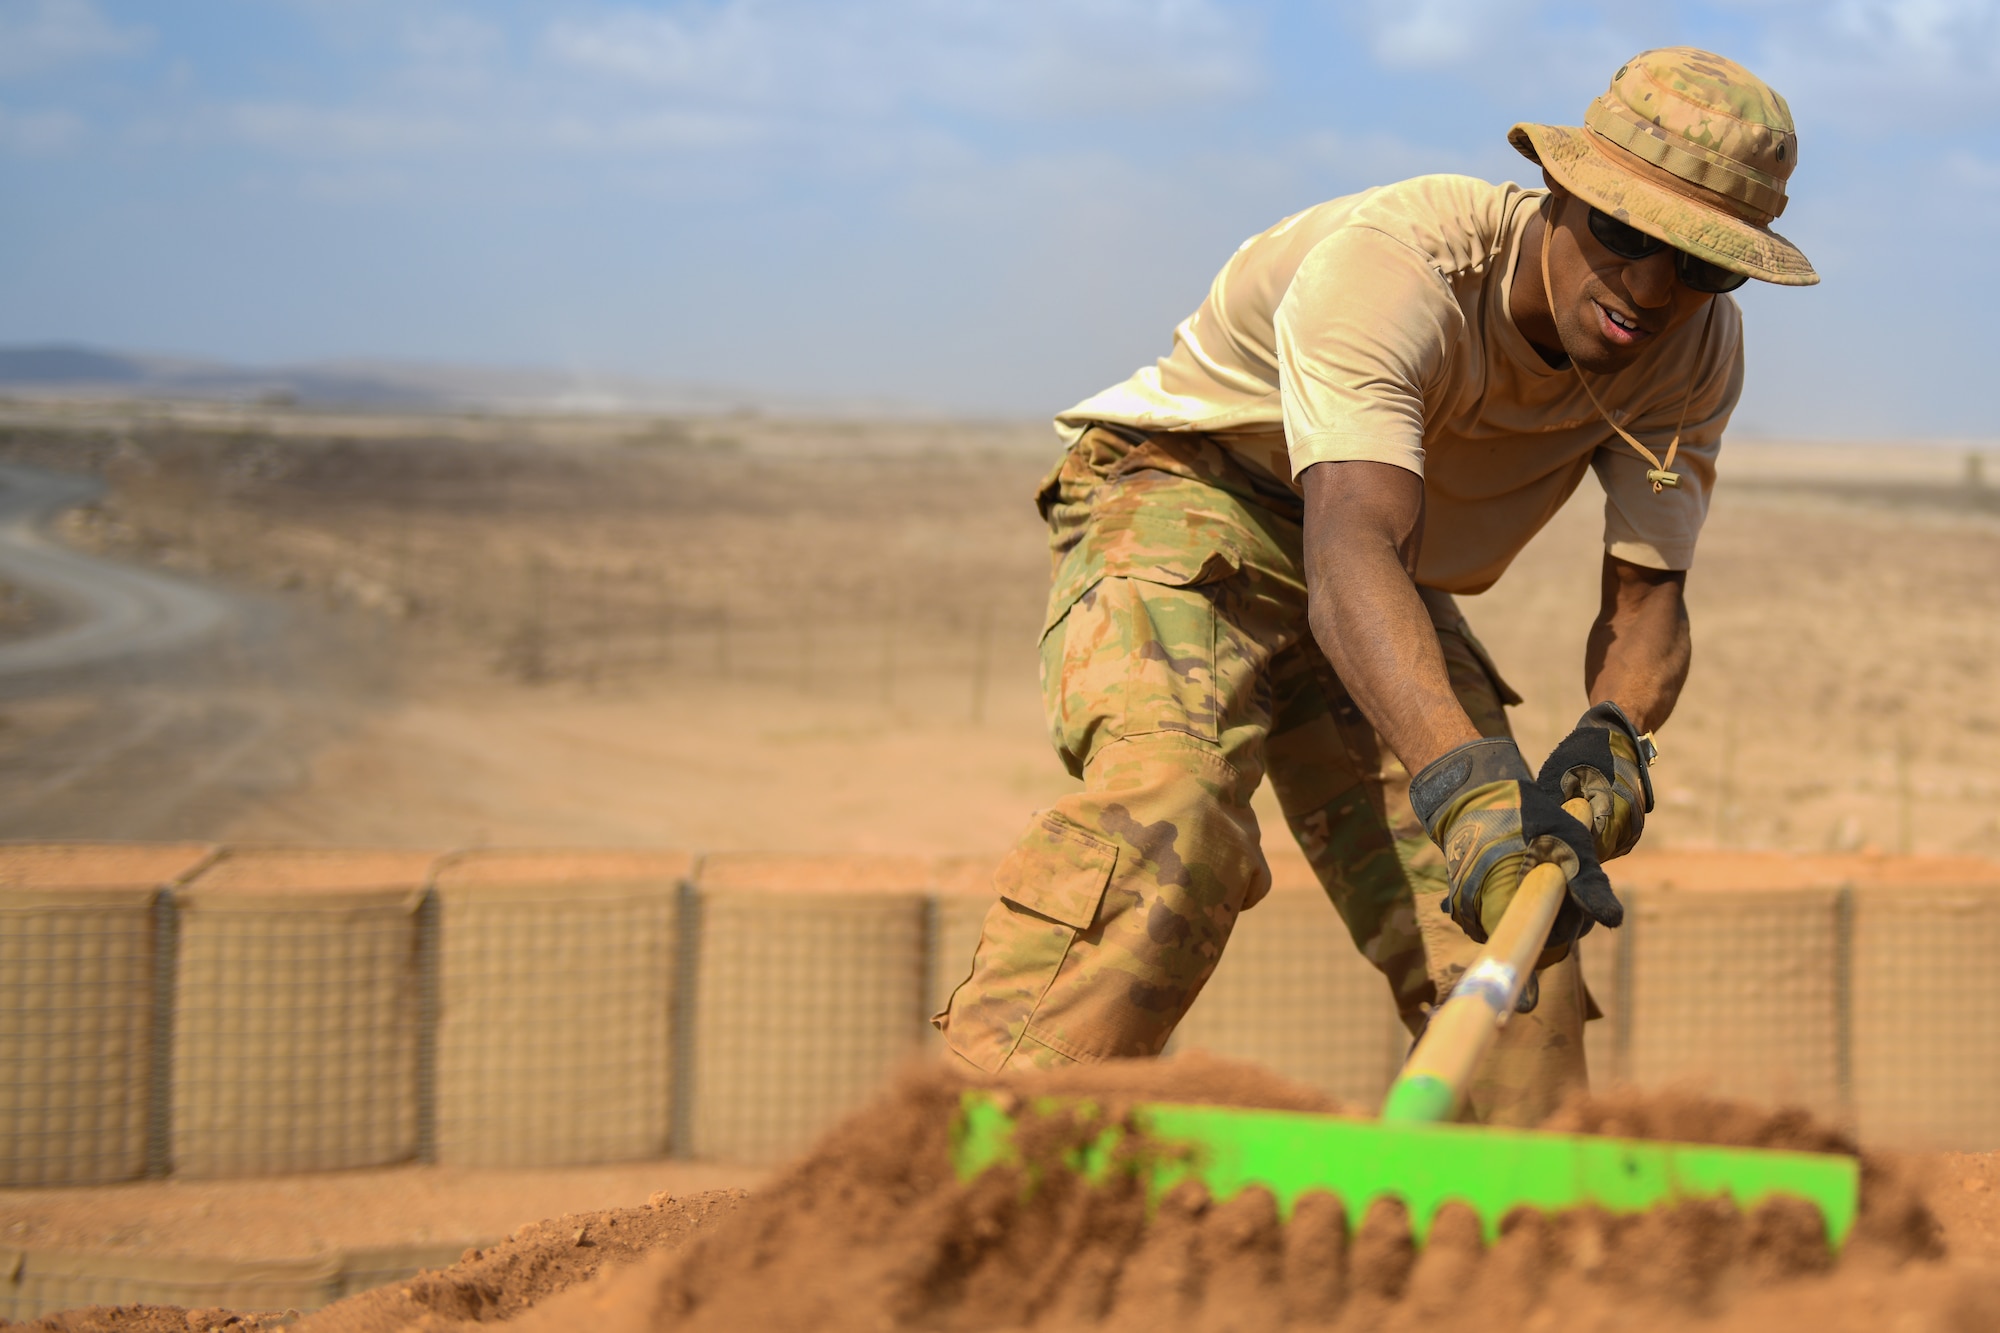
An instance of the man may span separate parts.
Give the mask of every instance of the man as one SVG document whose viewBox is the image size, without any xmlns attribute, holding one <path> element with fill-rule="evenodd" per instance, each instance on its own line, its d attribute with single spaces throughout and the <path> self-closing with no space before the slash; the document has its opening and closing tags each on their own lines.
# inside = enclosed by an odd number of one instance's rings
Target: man
<svg viewBox="0 0 2000 1333">
<path fill-rule="evenodd" d="M 1309 208 L 1244 243 L 1159 363 L 1057 418 L 1071 448 L 1038 495 L 1056 557 L 1042 661 L 1051 737 L 1083 789 L 1039 814 L 1002 865 L 971 973 L 936 1020 L 953 1052 L 984 1070 L 1157 1054 L 1213 970 L 1235 922 L 1270 886 L 1250 797 L 1268 768 L 1284 815 L 1360 949 L 1384 975 L 1413 1034 L 1468 964 L 1532 864 L 1559 861 L 1573 886 L 1542 959 L 1538 1004 L 1507 1025 L 1469 1100 L 1477 1117 L 1531 1125 L 1583 1078 L 1582 1023 L 1595 1015 L 1570 946 L 1584 930 L 1622 918 L 1600 863 L 1632 848 L 1650 808 L 1650 732 L 1669 717 L 1691 661 L 1683 588 L 1742 376 L 1740 311 L 1726 293 L 1749 279 L 1803 286 L 1818 278 L 1800 251 L 1774 232 L 1797 142 L 1785 102 L 1738 64 L 1680 47 L 1646 52 L 1621 67 L 1578 127 L 1517 124 L 1509 139 L 1543 170 L 1546 192 L 1449 176 L 1423 177 Z M 1583 664 L 1591 709 L 1536 775 L 1508 736 L 1504 706 L 1515 702 L 1451 597 L 1485 590 L 1576 488 L 1588 467 L 1606 491 L 1602 605 Z M 1560 809 L 1578 794 L 1591 801 L 1590 827 Z"/>
</svg>

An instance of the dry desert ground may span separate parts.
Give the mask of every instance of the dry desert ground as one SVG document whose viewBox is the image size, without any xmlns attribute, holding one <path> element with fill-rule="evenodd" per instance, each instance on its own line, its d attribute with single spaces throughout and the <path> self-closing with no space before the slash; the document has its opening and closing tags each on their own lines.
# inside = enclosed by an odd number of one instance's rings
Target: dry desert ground
<svg viewBox="0 0 2000 1333">
<path fill-rule="evenodd" d="M 0 402 L 0 503 L 14 502 L 0 557 L 44 541 L 148 578 L 187 630 L 134 651 L 52 663 L 24 649 L 77 625 L 79 606 L 0 577 L 0 837 L 212 840 L 447 849 L 482 845 L 992 855 L 1069 783 L 1043 738 L 1035 660 L 1048 560 L 1030 496 L 1057 447 L 1037 423 L 362 415 L 222 405 Z M 2000 774 L 1986 757 L 2000 725 L 2000 499 L 1985 454 L 1964 447 L 1732 442 L 1690 590 L 1697 664 L 1678 716 L 1663 729 L 1652 848 L 2000 854 Z M 151 1253 L 172 1240 L 216 1253 L 514 1231 L 512 1239 L 305 1319 L 165 1308 L 52 1317 L 51 1331 L 319 1327 L 346 1333 L 519 1319 L 521 1327 L 877 1327 L 902 1314 L 985 1328 L 967 1291 L 907 1284 L 926 1246 L 960 1246 L 964 1272 L 983 1272 L 981 1218 L 917 1227 L 939 1201 L 937 1086 L 916 1082 L 780 1176 L 679 1162 L 502 1175 L 417 1166 L 313 1177 L 10 1191 L 1 1243 Z M 1786 1244 L 1783 1220 L 1680 1214 L 1627 1227 L 1568 1219 L 1483 1252 L 1464 1236 L 1415 1256 L 1391 1219 L 1308 1271 L 1256 1205 L 1193 1209 L 1158 1245 L 1091 1252 L 1106 1280 L 1047 1300 L 1096 1299 L 1111 1327 L 1272 1327 L 1308 1297 L 1347 1327 L 1429 1327 L 1472 1290 L 1500 1327 L 1667 1327 L 1984 1328 L 1997 1316 L 1995 1162 L 1979 1154 L 1919 1157 L 1875 1168 L 1876 1249 L 1826 1275 L 1823 1251 Z M 1597 594 L 1599 497 L 1589 481 L 1496 588 L 1463 604 L 1524 703 L 1513 719 L 1530 757 L 1545 751 L 1584 706 L 1580 656 Z M 772 1284 L 737 1263 L 749 1236 L 812 1281 Z M 1764 1145 L 1822 1132 L 1782 1113 L 1729 1131 Z M 1031 1246 L 1063 1243 L 1057 1220 L 1004 1232 Z M 37 528 L 25 500 L 74 494 Z M 1163 1065 L 1162 1093 L 1201 1071 Z M 1265 794 L 1267 846 L 1285 837 Z"/>
<path fill-rule="evenodd" d="M 1069 783 L 1044 740 L 1035 665 L 1047 560 L 1030 494 L 1058 447 L 1040 423 L 838 422 L 768 419 L 398 417 L 179 405 L 16 404 L 0 412 L 0 460 L 101 478 L 103 493 L 55 524 L 64 543 L 197 579 L 236 598 L 224 641 L 168 659 L 5 682 L 0 707 L 0 831 L 10 836 L 187 837 L 449 847 L 472 844 L 652 845 L 686 848 L 992 854 Z M 1697 655 L 1678 715 L 1664 728 L 1649 846 L 2000 853 L 2000 774 L 1983 758 L 2000 730 L 2000 478 L 1977 452 L 1936 445 L 1835 446 L 1731 441 L 1689 591 Z M 1525 703 L 1513 715 L 1529 756 L 1544 752 L 1584 706 L 1580 653 L 1597 594 L 1599 494 L 1589 480 L 1495 588 L 1462 604 Z M 0 635 L 21 635 L 54 614 L 12 589 L 0 602 Z M 1266 796 L 1268 840 L 1285 838 Z"/>
</svg>

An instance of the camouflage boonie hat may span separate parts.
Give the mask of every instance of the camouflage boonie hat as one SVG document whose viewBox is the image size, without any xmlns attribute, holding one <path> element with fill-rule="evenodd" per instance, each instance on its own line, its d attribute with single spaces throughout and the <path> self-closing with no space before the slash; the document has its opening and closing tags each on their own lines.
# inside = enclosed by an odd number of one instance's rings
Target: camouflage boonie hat
<svg viewBox="0 0 2000 1333">
<path fill-rule="evenodd" d="M 1595 207 L 1689 254 L 1768 283 L 1802 286 L 1818 283 L 1819 277 L 1800 249 L 1768 226 L 1785 209 L 1787 181 L 1797 161 L 1797 135 L 1785 100 L 1743 67 L 1718 55 L 1676 46 L 1643 52 L 1618 69 L 1607 92 L 1590 104 L 1581 127 L 1517 123 L 1509 133 L 1510 143 L 1568 190 Z"/>
</svg>

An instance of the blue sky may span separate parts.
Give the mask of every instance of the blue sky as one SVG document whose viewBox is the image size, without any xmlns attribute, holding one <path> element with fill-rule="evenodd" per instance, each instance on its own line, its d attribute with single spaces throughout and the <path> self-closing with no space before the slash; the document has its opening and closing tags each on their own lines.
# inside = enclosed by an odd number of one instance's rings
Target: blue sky
<svg viewBox="0 0 2000 1333">
<path fill-rule="evenodd" d="M 61 340 L 265 363 L 354 356 L 560 367 L 985 413 L 1044 414 L 1069 404 L 1158 354 L 1235 244 L 1292 210 L 1367 185 L 1439 169 L 1521 180 L 1530 168 L 1503 140 L 1517 118 L 1574 122 L 1623 57 L 1647 46 L 1693 43 L 1740 58 L 1786 94 L 1801 128 L 1801 159 L 1783 229 L 1826 277 L 1816 290 L 1748 289 L 1751 379 L 1737 426 L 1763 435 L 2000 437 L 1988 404 L 2000 255 L 2000 0 L 1788 0 L 1575 4 L 1488 0 L 1228 3 L 1220 0 L 705 0 L 695 3 L 515 3 L 510 0 L 0 0 L 0 343 Z"/>
</svg>

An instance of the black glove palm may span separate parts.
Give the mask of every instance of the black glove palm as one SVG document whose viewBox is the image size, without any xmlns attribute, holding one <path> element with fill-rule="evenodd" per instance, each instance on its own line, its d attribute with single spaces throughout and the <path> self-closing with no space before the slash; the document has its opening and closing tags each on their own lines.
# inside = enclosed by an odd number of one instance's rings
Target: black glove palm
<svg viewBox="0 0 2000 1333">
<path fill-rule="evenodd" d="M 1584 714 L 1575 729 L 1548 755 L 1535 784 L 1558 803 L 1580 797 L 1590 802 L 1593 840 L 1599 861 L 1610 860 L 1631 850 L 1642 835 L 1645 817 L 1654 806 L 1647 751 L 1631 721 L 1616 703 L 1607 701 L 1595 705 Z"/>
</svg>

